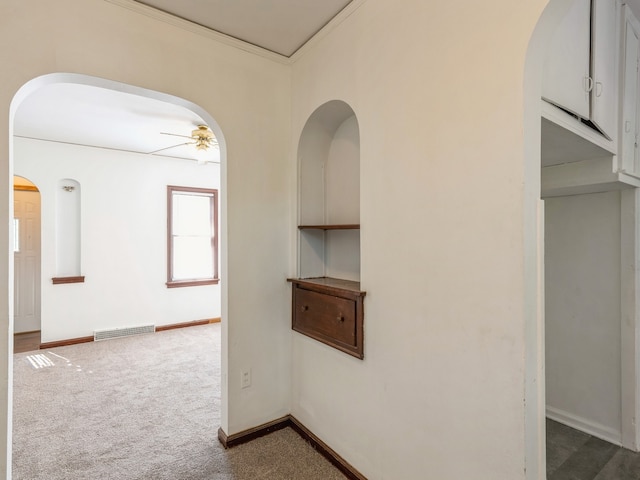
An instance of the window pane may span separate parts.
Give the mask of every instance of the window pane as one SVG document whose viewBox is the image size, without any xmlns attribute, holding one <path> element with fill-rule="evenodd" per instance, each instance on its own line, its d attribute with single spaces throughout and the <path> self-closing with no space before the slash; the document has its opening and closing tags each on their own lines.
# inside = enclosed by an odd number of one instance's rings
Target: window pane
<svg viewBox="0 0 640 480">
<path fill-rule="evenodd" d="M 201 279 L 205 278 L 209 279 L 213 278 L 213 263 L 211 242 L 211 238 L 199 237 L 173 237 L 173 280 L 178 280 Z"/>
<path fill-rule="evenodd" d="M 199 282 L 216 283 L 218 274 L 216 245 L 217 241 L 217 190 L 213 189 L 168 186 L 169 200 L 169 212 L 170 222 L 168 226 L 168 274 L 167 287 L 192 286 Z"/>
<path fill-rule="evenodd" d="M 211 197 L 209 196 L 173 193 L 173 220 L 172 231 L 174 235 L 181 236 L 185 235 L 194 236 L 202 236 L 211 237 Z"/>
<path fill-rule="evenodd" d="M 18 218 L 14 218 L 14 252 L 19 254 L 20 250 L 20 221 Z"/>
</svg>

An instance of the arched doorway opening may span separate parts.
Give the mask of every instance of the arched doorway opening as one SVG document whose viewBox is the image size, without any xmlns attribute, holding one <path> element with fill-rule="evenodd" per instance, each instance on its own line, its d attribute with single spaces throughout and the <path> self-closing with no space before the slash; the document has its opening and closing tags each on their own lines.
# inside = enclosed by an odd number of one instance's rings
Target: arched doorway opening
<svg viewBox="0 0 640 480">
<path fill-rule="evenodd" d="M 141 313 L 140 307 L 155 310 L 154 323 L 156 327 L 221 318 L 223 298 L 220 284 L 167 290 L 166 282 L 167 196 L 167 185 L 224 190 L 219 166 L 226 156 L 224 137 L 216 121 L 200 107 L 177 97 L 88 76 L 71 74 L 54 74 L 36 78 L 24 85 L 15 96 L 11 108 L 11 163 L 13 171 L 36 181 L 43 199 L 42 230 L 49 241 L 43 242 L 42 263 L 43 316 L 42 321 L 43 343 L 91 335 L 91 330 L 127 328 L 112 321 L 123 317 L 112 312 L 101 320 L 87 313 L 94 308 L 98 292 L 110 288 L 113 294 L 101 295 L 105 302 L 118 297 L 123 316 L 130 316 L 125 322 L 133 327 Z M 24 120 L 21 115 L 35 100 L 40 101 L 48 89 L 56 95 L 76 92 L 79 105 L 87 102 L 87 111 L 102 119 L 98 122 L 89 121 L 83 139 L 77 140 L 50 135 L 45 131 L 25 132 L 15 122 Z M 166 142 L 150 148 L 142 142 L 141 151 L 133 147 L 101 144 L 99 135 L 93 139 L 91 132 L 106 134 L 118 131 L 131 140 L 133 128 L 126 128 L 124 117 L 137 118 L 144 117 L 142 128 L 150 128 Z M 174 135 L 190 134 L 199 124 L 208 125 L 218 141 L 220 154 L 211 161 L 201 162 L 197 152 L 191 157 L 178 149 L 169 151 L 172 145 L 190 143 L 190 139 L 178 139 Z M 109 126 L 100 122 L 113 114 L 116 105 L 125 109 L 120 121 Z M 138 238 L 133 233 L 137 225 L 150 227 L 156 233 L 153 238 Z M 70 231 L 77 227 L 77 242 L 69 242 L 59 236 Z M 58 277 L 83 278 L 81 282 L 53 282 Z M 137 287 L 130 284 L 118 293 L 114 291 L 136 277 Z M 102 103 L 90 102 L 94 94 L 101 95 Z M 218 254 L 219 262 L 224 262 L 223 246 Z M 70 253 L 59 247 L 74 244 Z M 62 116 L 53 115 L 53 122 L 60 121 Z M 117 268 L 114 258 L 123 260 Z M 95 321 L 90 326 L 86 320 L 92 317 Z M 66 313 L 62 322 L 60 314 L 64 309 Z M 72 206 L 66 201 L 75 196 Z M 11 297 L 8 302 L 16 307 Z"/>
<path fill-rule="evenodd" d="M 541 115 L 542 77 L 545 56 L 549 46 L 549 39 L 573 0 L 550 0 L 537 23 L 529 44 L 525 64 L 524 87 L 524 206 L 523 225 L 525 282 L 524 301 L 525 333 L 525 456 L 526 478 L 530 480 L 546 479 L 545 376 L 544 302 L 544 205 L 541 199 Z"/>
<path fill-rule="evenodd" d="M 555 419 L 598 438 L 635 450 L 639 441 L 635 420 L 638 410 L 637 383 L 637 317 L 635 310 L 637 283 L 637 236 L 637 189 L 633 178 L 625 178 L 623 143 L 616 133 L 607 135 L 607 126 L 594 120 L 597 111 L 593 104 L 598 93 L 582 92 L 579 101 L 592 101 L 587 114 L 579 114 L 549 97 L 549 88 L 543 88 L 543 64 L 548 53 L 558 49 L 553 40 L 558 27 L 581 11 L 586 38 L 587 74 L 594 78 L 599 45 L 588 44 L 603 39 L 593 33 L 597 28 L 600 2 L 580 2 L 569 0 L 551 0 L 539 20 L 530 42 L 525 69 L 525 259 L 526 277 L 525 304 L 527 353 L 526 396 L 527 478 L 545 478 L 545 417 Z M 615 40 L 609 51 L 615 57 L 620 47 L 624 49 L 624 14 L 614 13 L 616 2 L 603 2 L 609 12 L 611 38 Z M 585 180 L 585 171 L 602 167 L 604 174 L 617 177 L 605 186 L 597 175 Z M 614 92 L 618 89 L 617 76 L 624 72 L 624 61 L 621 66 L 609 67 Z M 548 62 L 545 79 L 554 78 L 554 71 L 550 71 Z M 613 107 L 616 112 L 619 99 L 615 97 Z M 620 104 L 627 102 L 621 90 Z M 614 123 L 623 117 L 617 112 Z"/>
<path fill-rule="evenodd" d="M 41 197 L 40 192 L 36 185 L 26 178 L 15 175 L 13 179 L 14 203 L 14 234 L 13 239 L 14 265 L 14 334 L 20 336 L 15 338 L 17 342 L 35 347 L 40 341 L 40 265 L 41 238 L 40 225 Z"/>
</svg>

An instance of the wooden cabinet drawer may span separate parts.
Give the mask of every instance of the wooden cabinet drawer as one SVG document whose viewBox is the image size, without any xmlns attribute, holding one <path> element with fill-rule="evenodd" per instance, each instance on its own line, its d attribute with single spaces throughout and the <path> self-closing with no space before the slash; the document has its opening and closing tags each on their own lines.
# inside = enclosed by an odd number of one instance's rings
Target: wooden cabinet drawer
<svg viewBox="0 0 640 480">
<path fill-rule="evenodd" d="M 364 357 L 363 338 L 363 300 L 365 293 L 359 290 L 357 282 L 321 277 L 312 279 L 288 279 L 293 283 L 292 302 L 292 326 L 293 330 L 361 359 Z"/>
<path fill-rule="evenodd" d="M 355 302 L 352 300 L 315 292 L 298 287 L 294 289 L 295 294 L 294 309 L 294 319 L 293 326 L 295 330 L 301 330 L 305 333 L 313 333 L 353 347 L 356 343 L 355 315 L 356 311 Z"/>
</svg>

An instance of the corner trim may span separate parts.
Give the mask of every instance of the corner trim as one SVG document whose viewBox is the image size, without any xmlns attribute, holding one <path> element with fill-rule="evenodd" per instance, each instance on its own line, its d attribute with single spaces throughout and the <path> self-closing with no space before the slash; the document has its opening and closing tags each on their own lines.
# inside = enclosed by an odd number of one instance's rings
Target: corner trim
<svg viewBox="0 0 640 480">
<path fill-rule="evenodd" d="M 131 0 L 105 0 L 106 2 L 162 22 L 189 32 L 194 33 L 213 40 L 230 47 L 265 58 L 278 63 L 286 65 L 290 64 L 289 57 L 277 53 L 206 27 L 147 5 Z"/>
<path fill-rule="evenodd" d="M 226 434 L 221 427 L 218 430 L 218 439 L 225 449 L 231 448 L 256 439 L 279 430 L 289 427 L 291 423 L 289 414 L 288 415 L 272 421 L 243 431 L 235 434 L 229 435 Z"/>
<path fill-rule="evenodd" d="M 218 439 L 225 449 L 231 448 L 251 441 L 266 435 L 285 428 L 290 427 L 312 446 L 311 447 L 323 456 L 345 475 L 349 480 L 366 480 L 368 479 L 352 466 L 343 458 L 294 417 L 290 415 L 283 417 L 253 428 L 231 435 L 227 435 L 220 426 L 218 430 Z"/>
<path fill-rule="evenodd" d="M 295 431 L 304 439 L 316 450 L 328 460 L 346 476 L 349 480 L 366 480 L 368 479 L 352 466 L 336 452 L 301 423 L 294 417 L 290 415 L 290 426 Z"/>
<path fill-rule="evenodd" d="M 290 56 L 288 57 L 291 63 L 294 63 L 305 55 L 308 51 L 313 49 L 318 43 L 360 8 L 367 0 L 353 0 L 348 4 L 335 16 Z"/>
</svg>

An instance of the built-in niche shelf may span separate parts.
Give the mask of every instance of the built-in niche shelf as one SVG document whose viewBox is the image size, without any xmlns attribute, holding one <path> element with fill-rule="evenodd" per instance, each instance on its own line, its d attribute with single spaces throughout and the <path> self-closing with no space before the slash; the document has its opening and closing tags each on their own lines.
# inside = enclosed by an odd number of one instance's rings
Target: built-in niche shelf
<svg viewBox="0 0 640 480">
<path fill-rule="evenodd" d="M 78 283 L 84 283 L 86 277 L 82 276 L 70 276 L 68 277 L 53 277 L 51 282 L 55 285 L 63 284 Z"/>
<path fill-rule="evenodd" d="M 66 178 L 58 181 L 55 200 L 55 263 L 56 276 L 52 278 L 53 284 L 80 283 L 85 282 L 81 272 L 81 186 L 79 182 L 73 179 Z"/>
<path fill-rule="evenodd" d="M 337 293 L 344 294 L 357 294 L 363 296 L 367 293 L 360 290 L 360 282 L 342 279 L 327 277 L 317 277 L 315 278 L 289 278 L 288 281 L 294 283 L 304 286 L 306 288 L 311 288 L 320 292 L 333 294 Z"/>
<path fill-rule="evenodd" d="M 335 224 L 333 225 L 302 225 L 298 226 L 298 230 L 360 230 L 360 224 Z"/>
<path fill-rule="evenodd" d="M 363 340 L 363 301 L 365 294 L 360 288 L 360 147 L 358 122 L 352 109 L 342 101 L 331 101 L 318 108 L 310 117 L 301 134 L 298 150 L 299 165 L 298 188 L 298 278 L 287 279 L 292 283 L 292 326 L 293 330 L 361 359 L 364 355 Z"/>
</svg>

